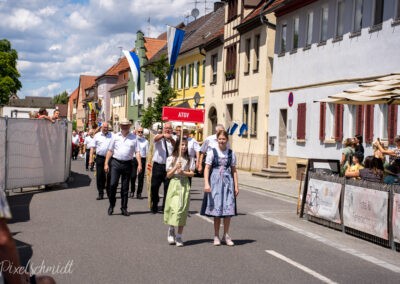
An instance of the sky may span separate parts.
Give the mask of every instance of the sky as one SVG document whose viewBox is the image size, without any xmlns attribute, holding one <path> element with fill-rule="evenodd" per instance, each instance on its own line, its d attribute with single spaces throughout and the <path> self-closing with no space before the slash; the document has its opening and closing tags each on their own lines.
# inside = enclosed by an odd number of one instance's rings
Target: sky
<svg viewBox="0 0 400 284">
<path fill-rule="evenodd" d="M 66 91 L 70 94 L 78 87 L 80 75 L 100 75 L 117 62 L 121 54 L 121 49 L 133 49 L 136 37 L 136 33 L 139 29 L 148 37 L 155 37 L 166 31 L 166 25 L 176 25 L 182 22 L 193 21 L 193 17 L 189 16 L 191 10 L 197 5 L 201 16 L 206 11 L 211 13 L 214 0 L 198 0 L 195 5 L 196 0 L 0 0 L 0 38 L 8 39 L 13 47 L 18 53 L 17 68 L 21 75 L 20 80 L 22 84 L 21 90 L 17 93 L 20 98 L 27 96 L 53 96 Z"/>
</svg>

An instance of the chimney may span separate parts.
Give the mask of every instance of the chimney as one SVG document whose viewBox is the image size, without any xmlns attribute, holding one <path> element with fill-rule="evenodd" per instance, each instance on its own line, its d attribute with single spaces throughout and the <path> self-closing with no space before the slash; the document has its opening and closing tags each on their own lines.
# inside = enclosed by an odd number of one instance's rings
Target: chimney
<svg viewBox="0 0 400 284">
<path fill-rule="evenodd" d="M 214 2 L 214 12 L 217 11 L 217 10 L 225 5 L 225 3 L 221 2 Z"/>
</svg>

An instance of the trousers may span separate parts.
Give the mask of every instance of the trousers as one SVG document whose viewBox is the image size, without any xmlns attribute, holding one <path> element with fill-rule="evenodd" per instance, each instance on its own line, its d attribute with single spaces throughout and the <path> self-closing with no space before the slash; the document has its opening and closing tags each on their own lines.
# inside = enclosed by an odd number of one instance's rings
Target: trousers
<svg viewBox="0 0 400 284">
<path fill-rule="evenodd" d="M 167 195 L 169 183 L 169 179 L 166 178 L 166 168 L 165 164 L 161 164 L 154 162 L 153 163 L 152 171 L 151 186 L 151 197 L 152 211 L 155 212 L 158 210 L 159 194 L 159 189 L 162 183 L 164 184 L 164 196 L 162 206 L 162 211 L 164 208 L 165 204 L 165 200 Z"/>
<path fill-rule="evenodd" d="M 132 161 L 132 165 L 131 182 L 131 192 L 134 193 L 135 193 L 135 186 L 136 180 L 138 177 L 138 181 L 137 194 L 142 194 L 143 188 L 144 180 L 146 165 L 146 158 L 141 157 L 142 170 L 138 175 L 137 173 L 138 163 L 136 157 L 134 157 Z"/>
<path fill-rule="evenodd" d="M 112 158 L 110 171 L 111 173 L 110 192 L 109 197 L 110 207 L 114 207 L 116 203 L 116 193 L 119 181 L 121 177 L 121 209 L 127 209 L 128 200 L 128 196 L 130 176 L 132 169 L 132 161 L 120 161 Z"/>
<path fill-rule="evenodd" d="M 107 196 L 109 196 L 110 190 L 110 183 L 111 171 L 110 169 L 108 173 L 105 173 L 104 168 L 105 161 L 105 157 L 97 154 L 96 159 L 96 177 L 97 189 L 100 196 L 104 196 L 104 189 L 106 189 Z M 109 168 L 111 168 L 111 162 L 109 162 Z"/>
</svg>

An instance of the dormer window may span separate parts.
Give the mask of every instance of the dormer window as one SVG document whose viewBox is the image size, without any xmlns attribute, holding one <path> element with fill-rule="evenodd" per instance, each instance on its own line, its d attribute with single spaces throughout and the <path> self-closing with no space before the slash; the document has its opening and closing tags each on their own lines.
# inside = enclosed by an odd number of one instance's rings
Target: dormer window
<svg viewBox="0 0 400 284">
<path fill-rule="evenodd" d="M 238 11 L 238 0 L 229 0 L 228 3 L 228 22 L 232 21 L 233 20 L 237 17 Z"/>
</svg>

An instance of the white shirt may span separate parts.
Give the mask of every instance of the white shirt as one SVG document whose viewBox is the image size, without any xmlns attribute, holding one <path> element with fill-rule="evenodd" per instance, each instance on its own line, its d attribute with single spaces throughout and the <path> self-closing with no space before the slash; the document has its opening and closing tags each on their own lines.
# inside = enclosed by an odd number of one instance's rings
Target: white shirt
<svg viewBox="0 0 400 284">
<path fill-rule="evenodd" d="M 93 139 L 94 143 L 94 147 L 96 148 L 96 154 L 102 156 L 106 156 L 112 136 L 113 136 L 111 132 L 108 132 L 105 136 L 103 132 L 99 132 L 97 133 L 96 133 Z"/>
<path fill-rule="evenodd" d="M 95 146 L 94 143 L 93 138 L 89 135 L 87 136 L 86 136 L 84 140 L 84 144 L 86 148 L 86 150 L 87 150 Z"/>
<path fill-rule="evenodd" d="M 72 143 L 76 145 L 78 145 L 80 140 L 79 137 L 79 135 L 74 135 L 76 136 L 72 136 Z"/>
<path fill-rule="evenodd" d="M 161 138 L 160 140 L 154 143 L 154 152 L 152 161 L 161 164 L 166 164 L 167 155 L 166 153 L 164 142 L 165 140 L 167 145 L 168 151 L 168 156 L 172 154 L 174 146 L 172 145 L 170 141 L 164 138 Z"/>
<path fill-rule="evenodd" d="M 217 148 L 218 146 L 218 141 L 217 136 L 215 133 L 214 135 L 208 136 L 202 145 L 200 150 L 202 153 L 206 153 L 213 148 Z M 227 143 L 227 149 L 231 148 L 230 147 L 229 140 Z"/>
<path fill-rule="evenodd" d="M 228 148 L 224 151 L 222 151 L 218 148 L 220 147 L 217 147 L 215 148 L 218 154 L 219 160 L 220 161 L 222 165 L 226 165 L 228 158 Z M 205 163 L 209 165 L 212 165 L 212 162 L 214 157 L 214 153 L 212 149 L 207 152 L 206 160 Z M 236 166 L 236 156 L 232 150 L 232 155 L 231 166 Z"/>
<path fill-rule="evenodd" d="M 191 157 L 190 158 L 189 162 L 185 159 L 181 157 L 180 160 L 182 165 L 182 169 L 185 171 L 194 171 L 195 169 L 195 159 Z M 170 171 L 174 166 L 175 164 L 174 160 L 178 158 L 171 156 L 170 155 L 167 159 L 166 164 L 166 171 Z M 179 175 L 176 173 L 174 173 L 174 175 Z"/>
<path fill-rule="evenodd" d="M 147 155 L 149 150 L 149 143 L 146 138 L 138 136 L 137 137 L 138 145 L 139 147 L 140 155 L 142 158 L 146 158 Z"/>
<path fill-rule="evenodd" d="M 118 133 L 114 135 L 111 139 L 111 140 L 108 151 L 109 150 L 113 152 L 113 156 L 112 157 L 116 159 L 121 161 L 125 161 L 132 160 L 136 153 L 137 152 L 139 152 L 139 148 L 137 143 L 136 136 L 131 133 L 130 133 L 125 137 L 124 138 L 122 134 L 123 133 L 119 132 Z"/>
<path fill-rule="evenodd" d="M 187 138 L 188 144 L 188 153 L 190 157 L 196 158 L 196 153 L 200 151 L 200 146 L 196 140 L 196 139 L 189 137 Z"/>
</svg>

